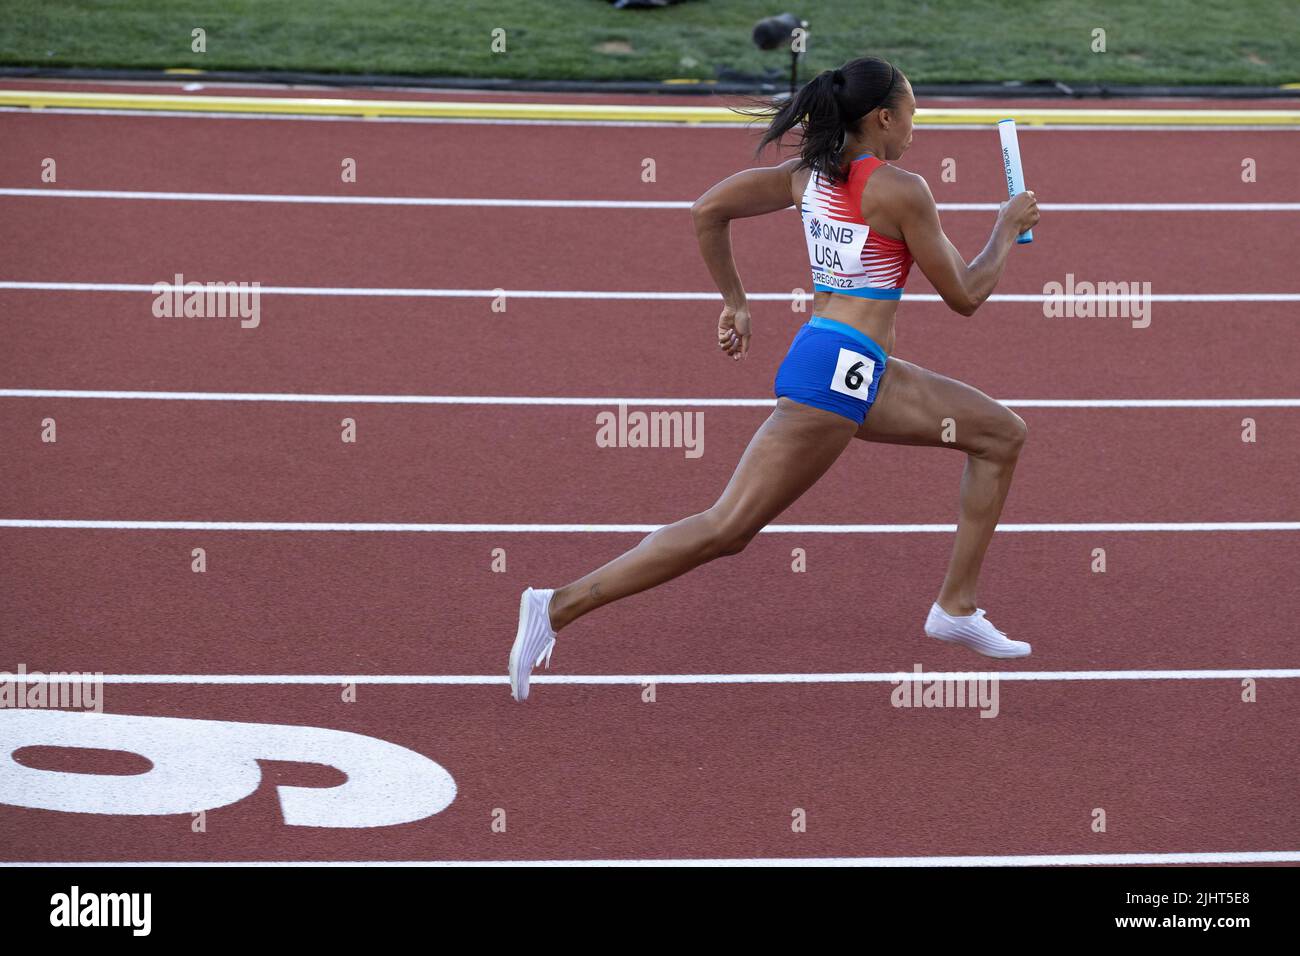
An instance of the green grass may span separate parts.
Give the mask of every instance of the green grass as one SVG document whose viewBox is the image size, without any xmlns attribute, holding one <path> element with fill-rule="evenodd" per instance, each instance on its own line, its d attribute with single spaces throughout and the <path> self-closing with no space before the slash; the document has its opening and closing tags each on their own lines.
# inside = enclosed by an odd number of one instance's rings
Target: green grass
<svg viewBox="0 0 1300 956">
<path fill-rule="evenodd" d="M 718 66 L 759 74 L 767 66 L 785 66 L 782 55 L 759 53 L 748 40 L 753 23 L 760 17 L 790 9 L 811 21 L 806 69 L 814 72 L 867 52 L 896 61 L 915 83 L 1057 79 L 1066 83 L 1275 84 L 1300 81 L 1300 4 L 1293 0 L 1251 0 L 1222 4 L 1176 0 L 841 0 L 695 0 L 665 9 L 617 11 L 603 0 L 231 0 L 219 3 L 161 0 L 6 0 L 0 24 L 0 64 L 77 67 L 230 69 L 560 79 L 712 79 Z M 191 30 L 199 26 L 207 33 L 207 53 L 191 53 Z M 491 52 L 492 29 L 506 30 L 506 53 Z M 1106 53 L 1091 52 L 1093 28 L 1106 30 Z"/>
</svg>

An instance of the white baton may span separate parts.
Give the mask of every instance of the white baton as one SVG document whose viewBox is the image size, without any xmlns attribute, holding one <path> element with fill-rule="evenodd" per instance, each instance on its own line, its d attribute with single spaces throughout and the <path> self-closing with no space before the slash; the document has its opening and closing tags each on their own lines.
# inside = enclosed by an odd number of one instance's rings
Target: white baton
<svg viewBox="0 0 1300 956">
<path fill-rule="evenodd" d="M 998 122 L 1004 168 L 1009 198 L 1013 198 L 1025 190 L 1025 185 L 1016 128 L 1014 119 L 1005 119 Z M 1016 240 L 1019 245 L 1033 242 L 1032 228 L 1021 234 Z"/>
</svg>

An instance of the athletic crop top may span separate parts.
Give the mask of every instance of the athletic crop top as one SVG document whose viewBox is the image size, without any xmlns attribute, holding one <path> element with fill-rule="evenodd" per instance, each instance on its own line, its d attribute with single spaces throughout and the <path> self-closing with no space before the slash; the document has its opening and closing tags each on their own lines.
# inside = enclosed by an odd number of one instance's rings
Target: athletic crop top
<svg viewBox="0 0 1300 956">
<path fill-rule="evenodd" d="M 851 162 L 847 181 L 832 185 L 815 170 L 810 176 L 800 205 L 815 290 L 876 299 L 900 299 L 913 260 L 905 242 L 871 231 L 861 213 L 862 193 L 872 173 L 885 163 L 870 154 L 864 154 Z"/>
</svg>

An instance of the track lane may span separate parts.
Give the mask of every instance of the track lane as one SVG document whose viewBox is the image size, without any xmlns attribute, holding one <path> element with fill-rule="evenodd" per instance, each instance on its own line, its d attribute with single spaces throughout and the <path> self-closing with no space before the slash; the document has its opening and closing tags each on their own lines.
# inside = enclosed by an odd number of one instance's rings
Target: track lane
<svg viewBox="0 0 1300 956">
<path fill-rule="evenodd" d="M 760 535 L 741 556 L 709 565 L 663 587 L 600 610 L 560 636 L 553 674 L 890 673 L 926 669 L 1036 671 L 1293 668 L 1300 665 L 1300 638 L 1290 624 L 1300 612 L 1300 589 L 1291 570 L 1294 534 L 1132 534 L 1004 534 L 994 539 L 982 580 L 981 602 L 1001 629 L 1034 645 L 1034 655 L 1019 662 L 994 661 L 923 637 L 922 622 L 941 580 L 951 546 L 951 535 Z M 310 534 L 0 529 L 0 550 L 7 555 L 0 623 L 8 657 L 0 667 L 130 674 L 379 674 L 502 675 L 524 586 L 557 586 L 614 557 L 641 537 L 636 534 Z M 205 549 L 207 572 L 192 572 L 192 548 Z M 1095 548 L 1106 550 L 1106 572 L 1093 573 Z M 793 548 L 804 549 L 806 571 L 793 571 Z M 1056 685 L 1060 692 L 1085 694 L 1089 685 Z M 504 557 L 505 571 L 493 571 L 494 557 Z"/>
<path fill-rule="evenodd" d="M 492 312 L 487 299 L 395 300 L 282 296 L 262 299 L 262 320 L 257 329 L 240 329 L 237 320 L 155 319 L 150 294 L 0 291 L 0 328 L 7 331 L 6 353 L 0 357 L 1 386 L 23 388 L 353 394 L 738 398 L 769 399 L 774 374 L 798 326 L 808 318 L 775 301 L 754 303 L 756 333 L 746 362 L 730 363 L 716 353 L 716 306 L 708 302 L 569 302 L 515 299 L 504 314 Z M 977 386 L 998 399 L 1148 398 L 1167 399 L 1296 397 L 1300 347 L 1294 303 L 1154 303 L 1149 328 L 1139 329 L 1126 318 L 1045 318 L 1038 303 L 989 303 L 973 318 L 960 317 L 940 303 L 905 301 L 899 313 L 896 355 Z M 486 367 L 489 355 L 527 358 L 527 374 L 501 374 Z"/>
<path fill-rule="evenodd" d="M 395 827 L 327 831 L 283 825 L 272 785 L 327 786 L 339 784 L 341 773 L 319 765 L 265 763 L 262 788 L 243 801 L 207 812 L 205 833 L 192 833 L 190 816 L 116 817 L 0 808 L 0 837 L 8 859 L 112 860 L 141 858 L 174 860 L 489 859 L 911 855 L 1276 850 L 1300 846 L 1291 769 L 1299 756 L 1291 729 L 1300 714 L 1300 687 L 1293 681 L 1260 684 L 1261 703 L 1244 704 L 1236 683 L 1108 685 L 1073 694 L 1054 687 L 1001 685 L 998 718 L 982 720 L 974 710 L 896 709 L 889 704 L 891 687 L 743 688 L 659 688 L 653 705 L 640 702 L 641 688 L 543 688 L 525 707 L 495 687 L 464 691 L 362 687 L 356 703 L 342 704 L 338 688 L 108 688 L 109 711 L 322 726 L 377 736 L 425 754 L 443 765 L 458 782 L 458 797 L 442 814 Z M 807 833 L 791 832 L 791 812 L 797 807 L 807 811 Z M 1107 811 L 1107 833 L 1091 832 L 1093 809 Z M 507 833 L 491 831 L 496 807 L 507 811 Z"/>
<path fill-rule="evenodd" d="M 703 454 L 688 459 L 688 448 L 614 448 L 597 446 L 601 409 L 588 407 L 400 406 L 318 406 L 12 399 L 0 420 L 0 513 L 7 517 L 301 521 L 662 523 L 705 509 L 716 499 L 767 408 L 706 409 L 692 445 Z M 1120 410 L 1026 409 L 1031 432 L 1003 521 L 1030 522 L 1296 520 L 1295 475 L 1300 464 L 1300 418 L 1291 408 L 1255 411 L 1256 443 L 1243 442 L 1240 409 L 1130 409 Z M 854 443 L 828 474 L 781 518 L 787 524 L 952 522 L 963 459 L 956 451 Z M 41 442 L 42 421 L 56 420 L 58 443 Z M 342 442 L 342 419 L 355 420 L 357 442 Z"/>
<path fill-rule="evenodd" d="M 179 272 L 189 281 L 260 282 L 264 285 L 470 289 L 709 290 L 714 288 L 696 248 L 689 214 L 670 213 L 647 229 L 645 219 L 621 210 L 498 209 L 290 206 L 271 215 L 254 206 L 0 197 L 4 243 L 14 246 L 5 268 L 6 278 L 29 281 L 168 282 Z M 1295 292 L 1284 251 L 1294 218 L 1289 214 L 1237 218 L 1216 213 L 1167 213 L 1118 219 L 1108 214 L 1063 214 L 1042 225 L 1043 239 L 1016 249 L 998 292 L 1043 294 L 1047 282 L 1066 283 L 1068 274 L 1092 282 L 1149 282 L 1154 293 Z M 806 251 L 793 210 L 759 220 L 746 220 L 733 228 L 736 257 L 751 292 L 783 292 L 810 287 Z M 966 256 L 974 256 L 987 240 L 993 213 L 947 218 L 946 231 Z M 916 269 L 912 293 L 931 291 Z M 559 268 L 551 250 L 564 250 Z M 1167 241 L 1175 229 L 1180 241 L 1174 246 Z M 129 263 L 121 254 L 129 241 Z"/>
<path fill-rule="evenodd" d="M 585 131 L 565 126 L 502 126 L 260 120 L 217 121 L 197 118 L 0 113 L 7 146 L 0 158 L 0 185 L 39 187 L 42 159 L 57 158 L 62 188 L 180 191 L 690 200 L 738 169 L 777 162 L 774 151 L 755 159 L 756 135 L 741 128 L 599 128 L 600 150 L 590 149 Z M 1044 202 L 1204 201 L 1294 201 L 1300 166 L 1296 130 L 1047 130 L 1024 127 L 1023 149 L 1032 187 Z M 925 176 L 939 201 L 995 202 L 1004 196 L 996 130 L 917 128 L 912 147 L 897 164 Z M 346 156 L 357 161 L 356 183 L 342 183 L 340 165 Z M 1243 159 L 1255 159 L 1255 182 L 1242 182 Z M 655 159 L 655 182 L 642 181 L 644 159 Z M 520 140 L 526 142 L 527 160 L 521 163 Z M 283 157 L 296 153 L 304 160 L 287 163 Z"/>
</svg>

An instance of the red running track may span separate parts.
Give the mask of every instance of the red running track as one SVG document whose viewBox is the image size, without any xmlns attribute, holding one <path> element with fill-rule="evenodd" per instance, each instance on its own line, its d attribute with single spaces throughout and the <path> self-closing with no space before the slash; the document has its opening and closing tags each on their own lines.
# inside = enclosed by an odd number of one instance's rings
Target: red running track
<svg viewBox="0 0 1300 956">
<path fill-rule="evenodd" d="M 273 787 L 338 785 L 340 774 L 318 764 L 265 763 L 257 793 L 231 806 L 207 811 L 206 832 L 195 834 L 189 814 L 124 819 L 0 807 L 0 840 L 8 859 L 284 860 L 574 859 L 787 856 L 810 857 L 1215 851 L 1291 846 L 1296 832 L 1294 719 L 1300 704 L 1296 681 L 1263 682 L 1258 705 L 1242 704 L 1235 682 L 1163 682 L 1060 685 L 1001 684 L 998 717 L 984 720 L 975 709 L 902 709 L 890 705 L 890 684 L 751 687 L 657 687 L 655 703 L 642 703 L 640 687 L 594 688 L 538 687 L 538 706 L 518 707 L 501 686 L 463 689 L 360 686 L 355 703 L 341 703 L 339 687 L 107 687 L 107 704 L 114 711 L 328 727 L 387 739 L 438 761 L 457 781 L 457 798 L 445 811 L 416 822 L 381 828 L 326 829 L 284 826 Z M 56 752 L 31 750 L 22 755 L 27 765 L 58 767 Z M 807 832 L 790 829 L 794 809 L 806 811 Z M 1107 832 L 1090 830 L 1096 808 L 1106 811 Z M 505 810 L 506 833 L 491 830 L 496 811 Z"/>
<path fill-rule="evenodd" d="M 264 286 L 318 286 L 351 288 L 707 292 L 710 279 L 695 250 L 691 218 L 682 211 L 643 212 L 632 221 L 625 210 L 520 208 L 502 209 L 286 205 L 270 214 L 258 204 L 177 203 L 49 198 L 5 198 L 0 204 L 9 230 L 40 237 L 9 254 L 6 273 L 22 281 L 170 283 L 178 272 L 188 281 L 259 282 Z M 1293 292 L 1286 250 L 1295 214 L 1262 214 L 1234 234 L 1222 212 L 1181 212 L 1136 215 L 1065 213 L 1036 228 L 1035 244 L 1017 249 L 1016 265 L 999 287 L 999 293 L 1043 294 L 1047 283 L 1070 281 L 1147 283 L 1152 294 Z M 750 292 L 787 294 L 810 287 L 798 218 L 785 212 L 734 227 L 735 253 L 744 266 Z M 944 228 L 957 247 L 973 258 L 986 242 L 995 216 L 990 212 L 947 215 Z M 912 294 L 933 292 L 919 273 Z"/>
<path fill-rule="evenodd" d="M 476 125 L 70 115 L 13 114 L 3 114 L 7 147 L 0 155 L 0 184 L 6 187 L 256 193 L 690 201 L 736 169 L 776 161 L 775 152 L 754 159 L 757 136 L 741 129 L 536 126 L 486 128 Z M 1041 202 L 1295 202 L 1294 183 L 1300 176 L 1294 129 L 1192 131 L 1173 129 L 1105 130 L 1025 127 L 1022 146 L 1026 168 Z M 899 164 L 926 177 L 939 202 L 996 202 L 1004 192 L 994 130 L 917 127 L 912 146 Z M 40 182 L 41 161 L 49 155 L 58 159 L 59 183 Z M 341 182 L 342 158 L 356 159 L 357 182 Z M 1242 159 L 1255 159 L 1256 181 L 1242 182 Z M 656 181 L 643 182 L 643 159 L 655 159 Z M 955 160 L 955 181 L 943 178 L 944 159 Z"/>
<path fill-rule="evenodd" d="M 0 290 L 0 311 L 18 329 L 0 362 L 9 385 L 22 388 L 306 393 L 327 395 L 742 398 L 769 399 L 775 371 L 798 325 L 808 318 L 777 302 L 754 303 L 755 337 L 746 363 L 730 363 L 716 353 L 716 306 L 707 302 L 510 300 L 504 317 L 485 299 L 368 299 L 356 297 L 263 297 L 259 327 L 244 330 L 234 321 L 154 318 L 151 293 L 34 292 Z M 938 303 L 905 302 L 898 323 L 897 355 L 979 387 L 999 399 L 1248 399 L 1293 397 L 1300 352 L 1295 303 L 1153 303 L 1149 327 L 1135 328 L 1131 318 L 1045 318 L 1038 303 L 991 303 L 967 320 Z M 489 343 L 504 354 L 530 356 L 527 374 L 485 375 L 478 360 Z"/>
<path fill-rule="evenodd" d="M 341 774 L 319 765 L 266 763 L 258 792 L 209 816 L 207 834 L 193 835 L 186 816 L 126 818 L 0 807 L 0 846 L 6 859 L 527 859 L 1091 853 L 1296 849 L 1294 679 L 1261 680 L 1258 704 L 1243 704 L 1238 679 L 1003 682 L 1000 714 L 891 708 L 888 684 L 660 685 L 652 705 L 637 686 L 538 685 L 527 707 L 513 705 L 504 686 L 362 686 L 350 705 L 335 686 L 107 685 L 109 712 L 338 728 L 395 742 L 443 764 L 459 787 L 448 810 L 405 826 L 321 832 L 283 824 L 273 785 L 338 786 Z M 595 448 L 595 408 L 104 401 L 0 398 L 0 514 L 11 517 L 462 522 L 660 522 L 708 506 L 764 412 L 761 408 L 706 408 L 706 454 Z M 503 675 L 518 588 L 574 577 L 636 539 L 626 534 L 307 534 L 3 529 L 5 654 L 33 669 L 169 675 Z M 763 397 L 798 316 L 768 302 L 754 359 L 737 367 L 709 351 L 711 303 L 512 300 L 506 317 L 487 313 L 485 300 L 267 297 L 258 330 L 152 318 L 145 294 L 1 291 L 0 311 L 11 345 L 0 360 L 0 387 L 458 395 Z M 320 286 L 709 290 L 681 211 L 297 207 L 0 197 L 5 280 L 155 282 L 172 274 Z M 339 156 L 357 157 L 364 194 L 688 200 L 746 161 L 752 141 L 741 131 L 4 115 L 0 186 L 26 187 L 44 155 L 60 156 L 60 188 L 336 193 Z M 761 535 L 745 554 L 602 612 L 564 635 L 555 674 L 851 673 L 984 667 L 988 663 L 918 633 L 950 543 L 948 535 Z M 1124 533 L 1003 534 L 995 538 L 982 598 L 998 623 L 1036 646 L 1020 671 L 1103 671 L 1295 668 L 1294 533 Z M 912 301 L 900 319 L 900 354 L 971 381 L 1000 398 L 1296 398 L 1291 305 L 1157 303 L 1148 330 L 1117 320 L 1046 320 L 1036 304 L 992 304 L 972 322 Z M 1005 519 L 1020 522 L 1293 520 L 1298 440 L 1294 409 L 1087 409 L 1022 409 L 1033 431 Z M 1050 214 L 1033 250 L 1019 250 L 1002 291 L 1035 292 L 1070 270 L 1081 278 L 1151 280 L 1155 293 L 1295 291 L 1285 251 L 1294 213 Z M 1295 201 L 1294 132 L 1034 131 L 1024 137 L 1043 201 Z M 783 522 L 951 522 L 960 458 L 935 451 L 859 446 Z M 941 202 L 990 201 L 1000 187 L 983 131 L 921 130 L 905 165 L 927 174 Z M 807 281 L 795 225 L 778 217 L 737 228 L 737 254 L 752 291 L 783 291 Z M 139 773 L 130 758 L 27 750 L 19 762 L 47 768 Z M 510 275 L 472 253 L 481 236 L 506 232 L 531 250 Z M 981 244 L 989 213 L 949 213 L 944 219 L 963 252 Z M 502 377 L 501 355 L 527 356 L 528 374 Z M 337 422 L 356 417 L 360 442 L 342 445 Z M 637 180 L 642 157 L 657 158 L 659 182 Z M 1243 156 L 1258 160 L 1259 182 L 1239 181 Z M 792 808 L 808 810 L 808 833 L 790 833 Z M 57 444 L 38 441 L 44 417 L 58 420 Z M 1243 416 L 1257 419 L 1259 442 L 1241 442 Z M 958 183 L 939 180 L 943 158 L 957 158 Z M 190 548 L 202 546 L 210 569 L 191 573 Z M 808 572 L 791 572 L 791 548 L 807 550 Z M 491 833 L 494 809 L 508 809 L 509 832 Z M 1107 809 L 1108 833 L 1089 830 L 1095 807 Z M 1107 549 L 1107 573 L 1090 570 L 1095 547 Z M 492 571 L 492 548 L 505 548 L 508 569 Z"/>
<path fill-rule="evenodd" d="M 708 508 L 720 493 L 747 443 L 769 412 L 764 408 L 712 408 L 694 414 L 696 458 L 688 448 L 598 448 L 598 415 L 614 413 L 614 407 L 416 407 L 12 399 L 0 435 L 10 453 L 0 464 L 0 505 L 7 514 L 36 518 L 92 518 L 130 520 L 661 523 Z M 1009 522 L 1280 521 L 1295 519 L 1295 476 L 1300 463 L 1300 418 L 1292 408 L 1254 410 L 1257 442 L 1242 442 L 1242 411 L 1231 409 L 1026 409 L 1031 432 L 1003 519 Z M 951 451 L 855 442 L 821 482 L 782 516 L 789 523 L 946 523 L 954 521 L 962 458 Z M 59 424 L 57 444 L 41 442 L 41 423 L 49 416 Z M 341 423 L 346 416 L 355 422 L 357 441 L 343 443 Z"/>
<path fill-rule="evenodd" d="M 503 675 L 520 589 L 572 579 L 639 540 L 637 534 L 400 534 L 168 532 L 2 529 L 0 535 L 10 581 L 0 618 L 10 656 L 34 669 L 136 674 L 398 674 Z M 556 674 L 843 673 L 986 669 L 991 662 L 924 637 L 920 628 L 951 548 L 948 535 L 764 534 L 738 556 L 611 607 L 566 631 L 555 655 Z M 999 627 L 1034 644 L 1035 653 L 1016 670 L 1287 668 L 1300 656 L 1300 641 L 1291 622 L 1300 610 L 1300 591 L 1292 570 L 1294 545 L 1286 534 L 1004 534 L 994 541 L 981 593 Z M 206 549 L 207 573 L 191 572 L 191 550 Z M 1093 573 L 1093 549 L 1106 549 L 1107 571 Z M 806 572 L 792 571 L 795 547 L 805 551 Z M 493 570 L 494 548 L 504 550 L 505 570 Z M 548 707 L 549 694 L 542 694 L 527 706 Z"/>
</svg>

